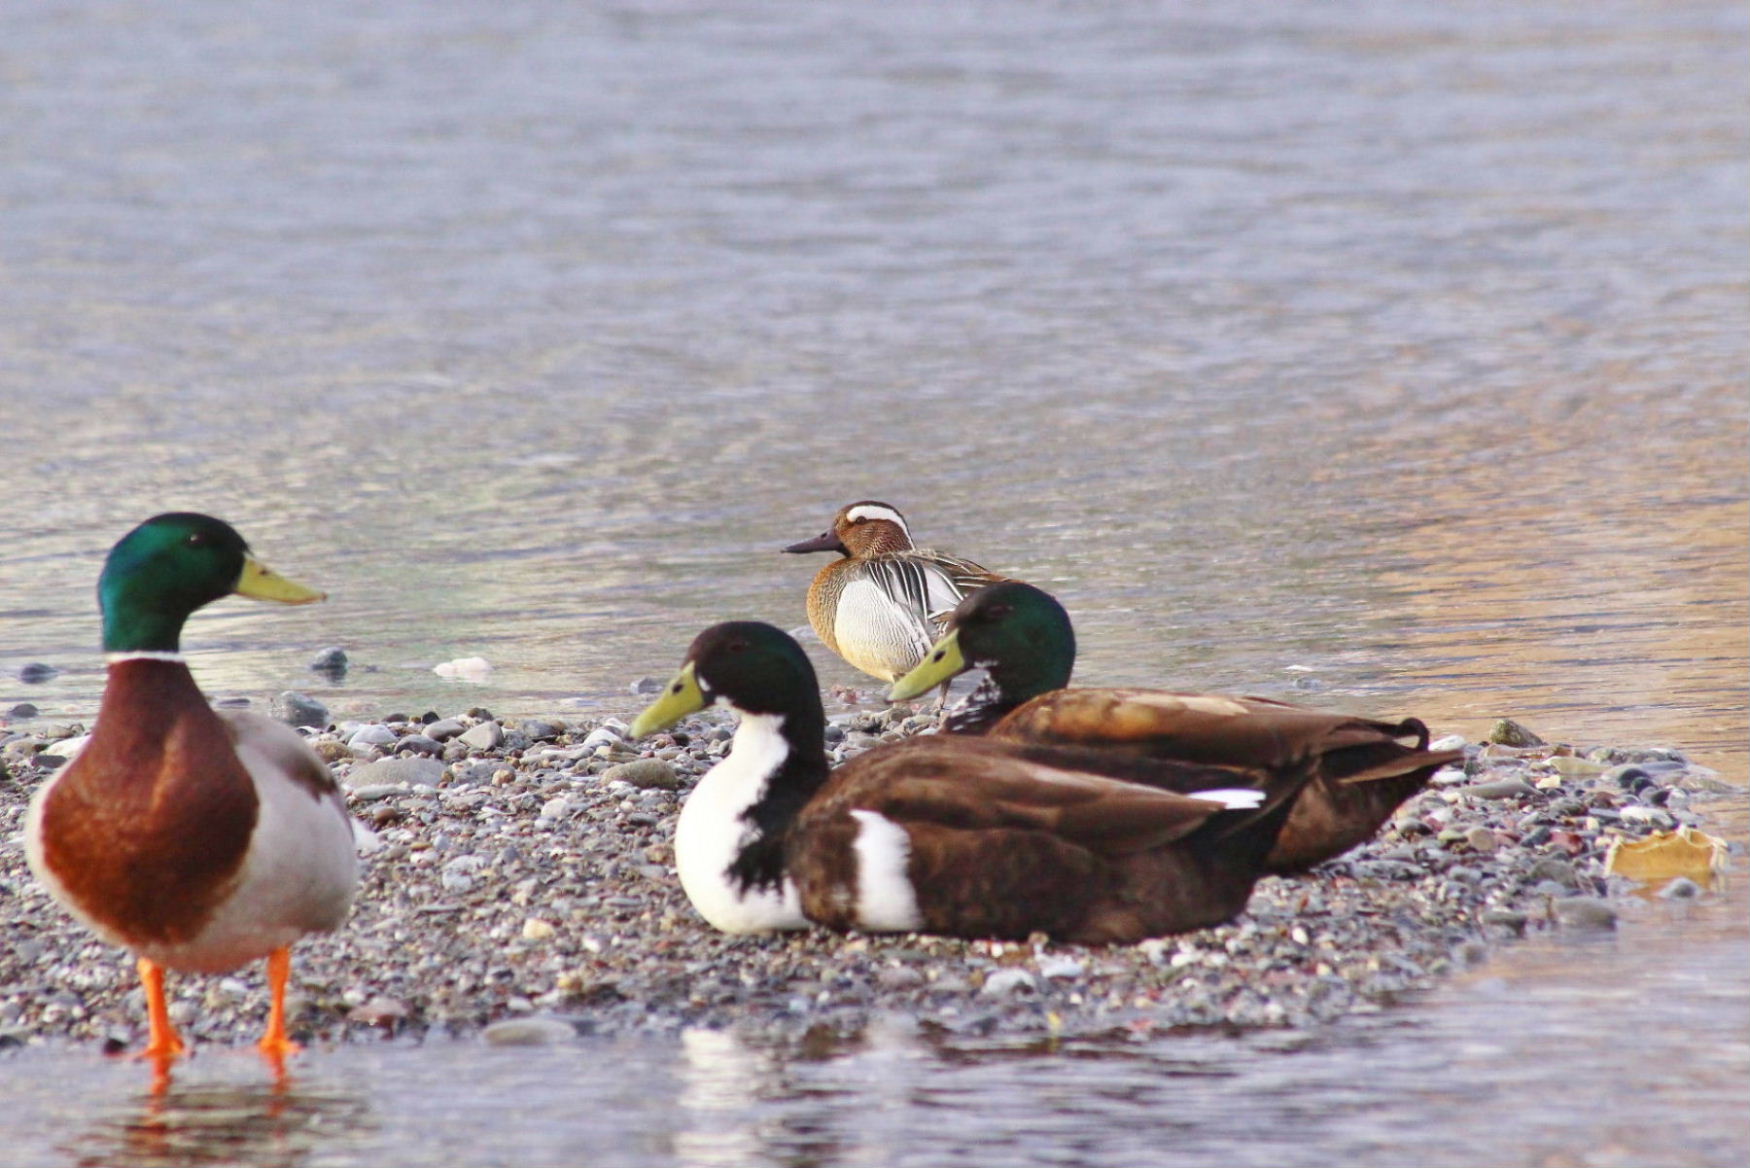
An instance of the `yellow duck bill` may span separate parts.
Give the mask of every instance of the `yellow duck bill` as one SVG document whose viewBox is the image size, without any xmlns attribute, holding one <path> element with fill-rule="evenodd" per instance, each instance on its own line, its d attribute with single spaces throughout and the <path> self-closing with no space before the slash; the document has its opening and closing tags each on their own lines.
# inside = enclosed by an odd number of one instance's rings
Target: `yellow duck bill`
<svg viewBox="0 0 1750 1168">
<path fill-rule="evenodd" d="M 250 598 L 293 605 L 306 604 L 326 600 L 326 593 L 303 585 L 279 574 L 252 556 L 245 556 L 244 567 L 234 588 L 234 593 Z"/>
<path fill-rule="evenodd" d="M 967 668 L 960 646 L 957 632 L 950 632 L 939 640 L 919 664 L 892 685 L 887 696 L 889 701 L 901 701 L 915 698 L 948 681 Z"/>
<path fill-rule="evenodd" d="M 696 679 L 694 665 L 688 662 L 666 686 L 663 694 L 636 718 L 629 730 L 630 738 L 636 739 L 671 726 L 686 716 L 704 709 L 708 703 Z"/>
</svg>

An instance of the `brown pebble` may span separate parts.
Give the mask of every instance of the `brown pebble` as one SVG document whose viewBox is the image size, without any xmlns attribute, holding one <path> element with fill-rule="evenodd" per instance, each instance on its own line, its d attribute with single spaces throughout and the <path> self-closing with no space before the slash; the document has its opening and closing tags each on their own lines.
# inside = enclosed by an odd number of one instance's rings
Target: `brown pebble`
<svg viewBox="0 0 1750 1168">
<path fill-rule="evenodd" d="M 1520 748 L 1546 745 L 1545 740 L 1527 727 L 1511 718 L 1504 718 L 1497 721 L 1487 737 L 1488 742 Z"/>
</svg>

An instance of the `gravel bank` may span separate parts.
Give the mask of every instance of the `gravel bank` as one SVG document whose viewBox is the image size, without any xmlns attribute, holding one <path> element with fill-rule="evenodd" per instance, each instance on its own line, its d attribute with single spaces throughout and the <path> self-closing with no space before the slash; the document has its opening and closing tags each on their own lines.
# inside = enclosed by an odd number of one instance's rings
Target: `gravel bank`
<svg viewBox="0 0 1750 1168">
<path fill-rule="evenodd" d="M 626 743 L 621 721 L 497 720 L 480 708 L 455 716 L 343 724 L 306 732 L 346 787 L 355 816 L 370 829 L 356 909 L 344 930 L 294 948 L 293 1030 L 314 1043 L 442 1032 L 529 1043 L 582 1033 L 667 1032 L 694 1025 L 791 1034 L 852 1031 L 891 1011 L 960 1033 L 1150 1033 L 1186 1026 L 1305 1027 L 1357 1010 L 1377 1009 L 1532 931 L 1611 929 L 1635 886 L 1602 873 L 1608 839 L 1706 822 L 1709 803 L 1745 795 L 1669 748 L 1467 745 L 1464 769 L 1448 768 L 1370 844 L 1300 880 L 1262 880 L 1244 917 L 1223 927 L 1117 948 L 978 942 L 918 936 L 845 937 L 823 932 L 743 939 L 718 935 L 692 912 L 673 872 L 672 833 L 683 792 L 728 748 L 730 722 L 707 714 L 643 743 Z M 135 1046 L 144 1034 L 143 1000 L 128 956 L 91 938 L 35 885 L 24 862 L 21 832 L 26 803 L 78 728 L 30 720 L 0 731 L 0 1045 L 65 1041 Z M 262 969 L 254 966 L 224 977 L 173 976 L 172 1013 L 194 1040 L 227 1044 L 254 1040 L 266 1017 Z M 841 757 L 934 723 L 903 709 L 845 717 L 828 732 Z M 1492 737 L 1524 743 L 1523 728 L 1501 726 Z M 1710 895 L 1682 881 L 1664 895 Z M 275 709 L 290 720 L 310 713 L 283 701 Z"/>
</svg>

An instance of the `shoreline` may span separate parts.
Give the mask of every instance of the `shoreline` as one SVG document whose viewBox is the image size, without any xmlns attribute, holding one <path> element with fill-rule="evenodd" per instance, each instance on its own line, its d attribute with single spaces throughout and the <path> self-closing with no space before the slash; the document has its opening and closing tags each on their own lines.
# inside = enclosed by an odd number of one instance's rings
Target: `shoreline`
<svg viewBox="0 0 1750 1168">
<path fill-rule="evenodd" d="M 627 743 L 619 719 L 496 718 L 480 708 L 449 718 L 342 724 L 307 733 L 348 794 L 349 810 L 371 833 L 361 844 L 361 883 L 352 916 L 339 932 L 295 945 L 289 1011 L 293 1032 L 308 1044 L 446 1035 L 507 1043 L 551 1041 L 578 1034 L 671 1034 L 692 1026 L 792 1037 L 818 1030 L 845 1035 L 895 1012 L 955 1034 L 1030 1036 L 1150 1035 L 1190 1027 L 1306 1029 L 1428 989 L 1528 933 L 1614 929 L 1619 905 L 1639 886 L 1602 872 L 1607 841 L 1687 824 L 1706 828 L 1710 801 L 1741 799 L 1744 792 L 1668 748 L 1466 745 L 1465 767 L 1444 770 L 1369 843 L 1303 877 L 1262 879 L 1245 913 L 1225 925 L 1125 946 L 973 941 L 917 935 L 839 935 L 822 930 L 755 937 L 719 935 L 690 908 L 674 874 L 672 840 L 681 795 L 727 748 L 732 720 L 711 711 L 640 743 Z M 31 793 L 51 773 L 68 725 L 0 730 L 0 914 L 10 943 L 0 958 L 0 1048 L 66 1042 L 137 1048 L 146 1022 L 132 959 L 86 932 L 37 885 L 25 865 L 20 828 Z M 266 1017 L 261 963 L 222 975 L 169 977 L 172 1016 L 196 1044 L 253 1042 Z M 904 706 L 835 720 L 828 736 L 835 761 L 936 722 Z M 1715 895 L 1679 881 L 1664 896 Z"/>
</svg>

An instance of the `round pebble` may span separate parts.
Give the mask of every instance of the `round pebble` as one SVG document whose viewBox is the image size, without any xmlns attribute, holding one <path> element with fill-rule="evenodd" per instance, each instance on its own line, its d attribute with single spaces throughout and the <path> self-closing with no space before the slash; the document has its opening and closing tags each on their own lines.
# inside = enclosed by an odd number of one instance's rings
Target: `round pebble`
<svg viewBox="0 0 1750 1168">
<path fill-rule="evenodd" d="M 330 712 L 325 704 L 298 691 L 284 691 L 275 698 L 270 705 L 270 715 L 292 726 L 320 728 L 330 724 Z"/>
</svg>

